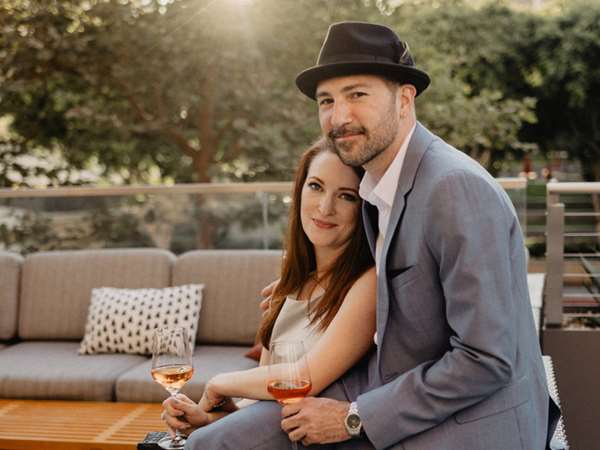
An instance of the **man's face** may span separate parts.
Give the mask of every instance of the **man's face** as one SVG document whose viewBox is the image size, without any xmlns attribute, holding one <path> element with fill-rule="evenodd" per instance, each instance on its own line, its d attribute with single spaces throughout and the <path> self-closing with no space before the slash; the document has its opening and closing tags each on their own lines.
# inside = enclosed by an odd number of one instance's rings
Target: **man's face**
<svg viewBox="0 0 600 450">
<path fill-rule="evenodd" d="M 319 111 L 319 119 L 323 134 L 330 140 L 343 162 L 352 166 L 362 166 L 367 164 L 391 146 L 398 137 L 400 131 L 396 90 L 383 78 L 372 75 L 357 75 L 329 79 L 319 83 L 316 94 Z"/>
</svg>

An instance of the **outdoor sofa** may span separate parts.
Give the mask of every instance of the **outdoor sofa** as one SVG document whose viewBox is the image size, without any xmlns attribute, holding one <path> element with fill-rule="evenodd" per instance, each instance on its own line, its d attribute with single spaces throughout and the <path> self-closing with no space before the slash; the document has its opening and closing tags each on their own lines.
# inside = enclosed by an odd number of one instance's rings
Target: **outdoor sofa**
<svg viewBox="0 0 600 450">
<path fill-rule="evenodd" d="M 261 314 L 258 306 L 260 289 L 277 277 L 281 260 L 281 251 L 241 250 L 200 250 L 187 252 L 177 257 L 169 251 L 157 249 L 104 249 L 96 250 L 41 252 L 22 257 L 13 253 L 0 251 L 0 398 L 25 399 L 54 399 L 133 402 L 160 402 L 168 394 L 150 378 L 151 362 L 149 356 L 119 353 L 80 355 L 78 351 L 85 327 L 92 288 L 107 286 L 121 288 L 160 288 L 190 284 L 204 284 L 193 362 L 196 373 L 183 391 L 194 398 L 199 398 L 208 379 L 220 372 L 254 367 L 256 362 L 244 356 L 254 341 Z"/>
</svg>

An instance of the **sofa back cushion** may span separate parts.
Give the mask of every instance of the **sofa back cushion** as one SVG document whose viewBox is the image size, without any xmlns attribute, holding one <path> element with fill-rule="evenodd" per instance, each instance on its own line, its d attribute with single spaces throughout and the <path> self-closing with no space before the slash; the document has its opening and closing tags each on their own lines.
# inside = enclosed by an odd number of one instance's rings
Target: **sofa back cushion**
<svg viewBox="0 0 600 450">
<path fill-rule="evenodd" d="M 173 268 L 173 285 L 204 283 L 203 301 L 196 341 L 201 344 L 252 344 L 262 315 L 259 309 L 260 290 L 269 283 L 278 278 L 281 264 L 281 251 L 267 250 L 197 250 L 185 253 L 177 258 Z"/>
<path fill-rule="evenodd" d="M 17 328 L 17 322 L 19 287 L 20 276 L 23 259 L 20 255 L 4 251 L 0 251 L 0 340 L 5 340 L 10 339 L 16 336 Z"/>
<path fill-rule="evenodd" d="M 159 288 L 169 286 L 170 282 L 171 267 L 175 256 L 166 250 L 154 249 L 102 249 L 94 250 L 62 251 L 37 253 L 26 257 L 23 265 L 19 317 L 19 336 L 24 339 L 79 339 L 83 337 L 92 288 L 101 287 L 138 288 Z"/>
</svg>

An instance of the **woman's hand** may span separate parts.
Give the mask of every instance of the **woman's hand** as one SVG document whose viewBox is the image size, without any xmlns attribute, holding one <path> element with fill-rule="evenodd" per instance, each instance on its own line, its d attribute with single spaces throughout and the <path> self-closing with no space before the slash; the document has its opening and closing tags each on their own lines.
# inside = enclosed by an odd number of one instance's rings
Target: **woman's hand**
<svg viewBox="0 0 600 450">
<path fill-rule="evenodd" d="M 167 423 L 170 435 L 175 436 L 175 430 L 179 430 L 182 434 L 189 434 L 197 428 L 206 425 L 211 422 L 209 415 L 197 404 L 183 394 L 178 394 L 176 398 L 169 397 L 162 403 L 164 410 L 160 417 Z"/>
<path fill-rule="evenodd" d="M 207 382 L 203 395 L 199 403 L 199 407 L 210 416 L 218 415 L 217 419 L 223 416 L 215 413 L 216 411 L 230 413 L 236 411 L 238 408 L 230 397 L 222 394 L 219 389 L 219 377 L 218 375 Z"/>
</svg>

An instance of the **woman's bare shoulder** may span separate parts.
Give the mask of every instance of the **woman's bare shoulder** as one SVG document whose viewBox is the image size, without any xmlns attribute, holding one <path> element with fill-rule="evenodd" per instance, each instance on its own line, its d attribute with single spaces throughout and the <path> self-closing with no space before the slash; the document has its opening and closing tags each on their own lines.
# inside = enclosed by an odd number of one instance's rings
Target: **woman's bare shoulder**
<svg viewBox="0 0 600 450">
<path fill-rule="evenodd" d="M 372 267 L 367 270 L 354 282 L 353 287 L 357 286 L 369 286 L 377 283 L 376 282 L 377 277 L 375 267 Z"/>
<path fill-rule="evenodd" d="M 374 266 L 363 273 L 353 284 L 349 290 L 348 294 L 371 292 L 375 297 L 376 289 L 376 278 L 377 280 L 376 272 Z"/>
</svg>

